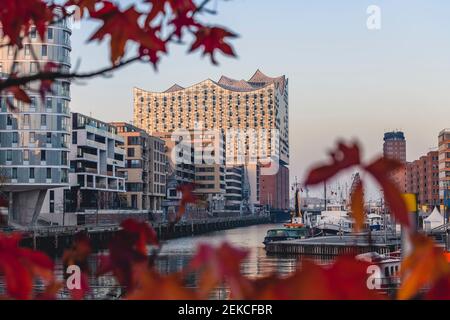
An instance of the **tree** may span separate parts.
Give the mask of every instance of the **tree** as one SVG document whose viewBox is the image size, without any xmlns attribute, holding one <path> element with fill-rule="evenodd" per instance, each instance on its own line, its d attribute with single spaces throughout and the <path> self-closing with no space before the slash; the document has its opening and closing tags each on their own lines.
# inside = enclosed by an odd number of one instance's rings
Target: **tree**
<svg viewBox="0 0 450 320">
<path fill-rule="evenodd" d="M 85 79 L 105 75 L 138 61 L 149 63 L 156 68 L 162 56 L 169 53 L 170 44 L 184 45 L 187 38 L 192 38 L 189 53 L 201 49 L 204 55 L 209 55 L 213 64 L 217 64 L 215 53 L 219 51 L 228 56 L 235 56 L 233 48 L 226 42 L 227 38 L 235 38 L 235 34 L 222 27 L 209 25 L 201 21 L 198 16 L 201 13 L 215 14 L 214 10 L 208 9 L 209 0 L 203 0 L 197 3 L 192 0 L 147 0 L 135 1 L 128 7 L 122 8 L 117 1 L 99 0 L 65 0 L 61 5 L 49 0 L 3 0 L 0 12 L 0 32 L 0 46 L 6 46 L 14 50 L 14 56 L 22 49 L 24 40 L 29 36 L 33 25 L 41 38 L 45 37 L 48 26 L 59 23 L 63 20 L 74 16 L 79 11 L 81 20 L 100 22 L 100 26 L 88 40 L 88 42 L 109 40 L 110 52 L 110 65 L 90 72 L 65 71 L 58 65 L 51 63 L 41 66 L 36 74 L 28 75 L 20 75 L 13 71 L 9 74 L 0 78 L 0 91 L 7 91 L 18 100 L 29 104 L 30 100 L 26 92 L 27 85 L 33 82 L 40 82 L 40 93 L 43 95 L 51 90 L 52 81 L 64 79 Z"/>
</svg>

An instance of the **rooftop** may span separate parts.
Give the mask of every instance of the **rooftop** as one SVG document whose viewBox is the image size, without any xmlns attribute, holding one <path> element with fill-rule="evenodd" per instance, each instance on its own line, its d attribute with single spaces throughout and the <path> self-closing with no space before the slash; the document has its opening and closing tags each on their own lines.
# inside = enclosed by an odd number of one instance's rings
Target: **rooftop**
<svg viewBox="0 0 450 320">
<path fill-rule="evenodd" d="M 258 69 L 254 74 L 249 80 L 238 80 L 230 78 L 225 76 L 221 76 L 219 80 L 215 81 L 209 79 L 205 81 L 209 81 L 214 82 L 214 84 L 227 90 L 243 92 L 248 92 L 258 90 L 270 85 L 274 85 L 283 95 L 287 82 L 286 76 L 272 77 L 267 76 Z M 177 92 L 182 90 L 189 89 L 176 84 L 175 84 L 162 93 L 170 93 Z"/>
</svg>

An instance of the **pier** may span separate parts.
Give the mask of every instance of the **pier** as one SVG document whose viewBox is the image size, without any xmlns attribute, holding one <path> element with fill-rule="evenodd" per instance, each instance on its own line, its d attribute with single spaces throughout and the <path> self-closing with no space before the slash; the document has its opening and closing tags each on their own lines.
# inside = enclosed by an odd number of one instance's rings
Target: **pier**
<svg viewBox="0 0 450 320">
<path fill-rule="evenodd" d="M 23 246 L 35 249 L 47 251 L 61 251 L 71 246 L 74 235 L 80 232 L 86 232 L 94 245 L 92 246 L 98 250 L 106 249 L 109 242 L 116 232 L 120 230 L 120 225 L 86 225 L 84 226 L 69 226 L 43 227 L 25 230 L 23 232 L 24 236 L 21 242 Z M 165 240 L 193 236 L 221 230 L 225 230 L 254 225 L 270 223 L 270 216 L 246 216 L 242 217 L 213 218 L 185 221 L 181 221 L 173 226 L 167 222 L 157 223 L 151 223 L 160 240 Z"/>
<path fill-rule="evenodd" d="M 266 244 L 266 250 L 268 254 L 304 255 L 325 256 L 335 256 L 343 254 L 358 254 L 370 252 L 376 252 L 382 254 L 388 254 L 397 250 L 400 246 L 400 241 L 397 237 L 388 239 L 385 243 L 382 238 L 376 236 L 371 238 L 371 241 L 368 241 L 367 236 L 357 235 L 346 235 L 344 236 L 330 236 L 305 239 L 281 241 L 274 242 Z"/>
</svg>

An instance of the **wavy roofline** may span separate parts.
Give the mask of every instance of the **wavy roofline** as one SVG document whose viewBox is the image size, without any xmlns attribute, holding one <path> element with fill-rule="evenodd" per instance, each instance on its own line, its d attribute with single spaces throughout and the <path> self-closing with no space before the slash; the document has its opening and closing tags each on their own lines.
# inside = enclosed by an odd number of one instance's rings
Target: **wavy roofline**
<svg viewBox="0 0 450 320">
<path fill-rule="evenodd" d="M 249 92 L 258 91 L 271 85 L 275 85 L 275 88 L 279 90 L 282 95 L 284 93 L 288 80 L 285 75 L 277 77 L 270 77 L 262 73 L 259 68 L 249 80 L 238 80 L 222 75 L 218 81 L 215 81 L 209 78 L 194 84 L 187 87 L 183 87 L 177 84 L 172 85 L 171 87 L 164 91 L 156 92 L 158 91 L 151 91 L 136 87 L 133 88 L 135 89 L 153 94 L 168 94 L 191 89 L 204 83 L 209 82 L 225 90 L 236 92 Z"/>
</svg>

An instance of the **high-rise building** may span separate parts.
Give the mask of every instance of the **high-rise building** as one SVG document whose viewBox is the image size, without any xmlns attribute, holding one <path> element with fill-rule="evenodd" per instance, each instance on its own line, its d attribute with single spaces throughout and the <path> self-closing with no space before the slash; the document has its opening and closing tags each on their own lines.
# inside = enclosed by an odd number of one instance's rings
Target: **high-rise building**
<svg viewBox="0 0 450 320">
<path fill-rule="evenodd" d="M 383 151 L 384 157 L 400 161 L 402 163 L 406 163 L 406 140 L 403 132 L 397 131 L 392 132 L 388 132 L 384 134 L 384 140 Z"/>
<path fill-rule="evenodd" d="M 22 225 L 34 225 L 37 220 L 48 189 L 67 186 L 69 165 L 68 160 L 69 147 L 70 113 L 69 109 L 70 95 L 70 80 L 57 80 L 52 85 L 52 91 L 47 93 L 42 100 L 39 91 L 40 81 L 34 82 L 29 84 L 26 91 L 32 102 L 28 104 L 15 100 L 13 96 L 5 91 L 0 92 L 0 165 L 8 178 L 6 182 L 2 187 L 2 192 L 9 192 L 9 221 Z M 70 40 L 71 30 L 66 20 L 62 20 L 49 26 L 44 38 L 40 38 L 35 26 L 31 26 L 29 36 L 23 39 L 23 48 L 19 50 L 14 47 L 4 45 L 9 41 L 0 27 L 0 79 L 6 77 L 13 72 L 19 75 L 30 75 L 42 70 L 47 63 L 53 63 L 59 65 L 62 72 L 70 72 L 70 57 L 71 45 Z M 12 113 L 11 104 L 16 108 Z"/>
<path fill-rule="evenodd" d="M 440 202 L 439 195 L 439 172 L 438 151 L 431 151 L 417 160 L 407 163 L 406 168 L 406 192 L 416 194 L 417 196 L 419 206 L 424 210 L 431 212 L 435 206 L 439 206 Z"/>
<path fill-rule="evenodd" d="M 404 133 L 399 131 L 394 131 L 392 132 L 388 132 L 384 134 L 383 154 L 385 158 L 396 160 L 403 164 L 401 168 L 397 170 L 393 173 L 392 177 L 398 187 L 402 192 L 406 192 L 407 188 L 406 183 L 406 141 Z"/>
<path fill-rule="evenodd" d="M 439 134 L 439 172 L 440 194 L 440 198 L 444 206 L 448 209 L 450 205 L 450 129 L 443 129 Z"/>
<path fill-rule="evenodd" d="M 289 130 L 288 107 L 288 81 L 285 76 L 273 78 L 267 76 L 258 70 L 248 81 L 242 80 L 235 80 L 222 76 L 218 82 L 209 79 L 187 88 L 175 85 L 163 92 L 150 92 L 140 89 L 134 88 L 134 124 L 152 134 L 154 132 L 170 133 L 180 129 L 192 130 L 197 128 L 225 130 L 226 144 L 227 165 L 230 165 L 229 160 L 237 155 L 243 155 L 250 186 L 251 200 L 253 204 L 269 205 L 274 209 L 289 209 Z M 270 173 L 270 179 L 260 179 L 260 175 L 269 175 L 268 170 L 264 166 L 263 160 L 267 160 L 271 156 L 276 158 L 276 164 L 279 168 Z M 229 139 L 229 132 L 238 132 L 242 134 L 236 143 L 235 139 Z M 234 165 L 243 165 L 238 160 Z M 256 158 L 256 161 L 249 161 L 250 158 Z"/>
<path fill-rule="evenodd" d="M 121 122 L 110 123 L 117 128 L 118 134 L 124 138 L 125 158 L 125 168 L 118 170 L 124 174 L 126 181 L 126 206 L 131 209 L 145 211 L 152 215 L 157 215 L 162 213 L 162 202 L 166 192 L 166 165 L 165 144 L 162 139 L 148 135 L 145 131 L 127 123 Z"/>
</svg>

